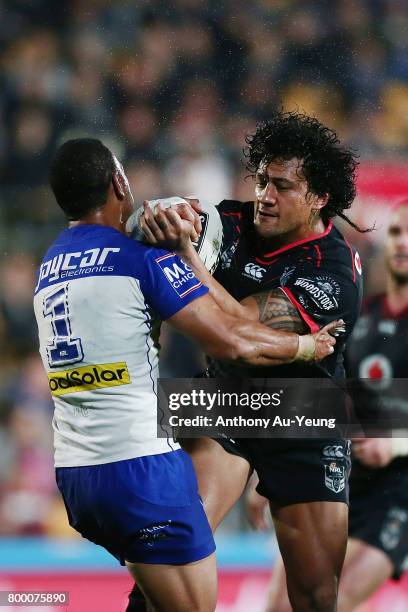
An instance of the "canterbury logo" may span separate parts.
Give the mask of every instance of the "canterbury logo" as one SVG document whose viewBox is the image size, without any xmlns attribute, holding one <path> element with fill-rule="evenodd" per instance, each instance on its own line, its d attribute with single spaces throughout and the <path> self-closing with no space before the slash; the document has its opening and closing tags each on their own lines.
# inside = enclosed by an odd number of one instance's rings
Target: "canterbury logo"
<svg viewBox="0 0 408 612">
<path fill-rule="evenodd" d="M 130 384 L 131 381 L 126 362 L 118 362 L 116 363 L 104 364 L 85 366 L 63 371 L 48 373 L 48 377 L 50 390 L 53 396 L 58 396 L 66 394 L 92 390 L 103 388 Z"/>
<path fill-rule="evenodd" d="M 256 264 L 252 263 L 247 263 L 245 267 L 245 272 L 249 275 L 256 279 L 261 279 L 266 270 L 260 266 Z"/>
<path fill-rule="evenodd" d="M 328 446 L 324 447 L 323 452 L 323 456 L 329 458 L 344 458 L 344 451 L 342 446 L 340 445 L 335 445 L 331 446 Z"/>
</svg>

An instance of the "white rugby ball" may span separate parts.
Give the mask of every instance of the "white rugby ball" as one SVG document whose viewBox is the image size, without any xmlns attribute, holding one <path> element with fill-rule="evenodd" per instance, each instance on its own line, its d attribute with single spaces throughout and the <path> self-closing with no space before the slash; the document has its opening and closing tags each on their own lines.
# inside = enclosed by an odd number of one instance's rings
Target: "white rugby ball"
<svg viewBox="0 0 408 612">
<path fill-rule="evenodd" d="M 200 218 L 202 226 L 202 230 L 199 238 L 197 242 L 193 243 L 196 250 L 207 269 L 211 274 L 214 272 L 218 262 L 221 250 L 223 237 L 223 228 L 221 219 L 217 209 L 214 205 L 207 204 L 205 205 L 201 204 Z M 142 206 L 132 214 L 127 223 L 126 229 L 131 238 L 145 242 L 145 236 L 139 225 L 139 220 L 143 210 Z M 187 202 L 182 197 L 173 197 L 153 200 L 149 201 L 149 205 L 153 212 L 159 202 L 163 209 L 178 204 Z"/>
</svg>

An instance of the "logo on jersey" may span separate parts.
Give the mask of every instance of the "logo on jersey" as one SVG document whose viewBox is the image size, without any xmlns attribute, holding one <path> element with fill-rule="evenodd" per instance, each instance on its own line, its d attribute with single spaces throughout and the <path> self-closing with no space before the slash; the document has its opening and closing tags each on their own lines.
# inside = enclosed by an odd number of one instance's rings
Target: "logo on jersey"
<svg viewBox="0 0 408 612">
<path fill-rule="evenodd" d="M 335 493 L 341 492 L 345 487 L 345 466 L 339 466 L 337 462 L 333 461 L 329 465 L 324 465 L 325 473 L 325 485 L 327 488 Z"/>
<path fill-rule="evenodd" d="M 229 269 L 231 266 L 232 260 L 237 249 L 238 245 L 238 241 L 234 241 L 225 251 L 223 251 L 220 257 L 220 263 L 221 269 Z"/>
<path fill-rule="evenodd" d="M 63 371 L 48 373 L 49 387 L 52 395 L 56 397 L 67 394 L 93 390 L 103 388 L 125 385 L 130 384 L 131 380 L 126 362 L 117 362 L 115 363 L 101 364 L 85 366 Z"/>
<path fill-rule="evenodd" d="M 201 286 L 201 282 L 197 278 L 189 267 L 173 253 L 169 253 L 167 254 L 155 259 L 155 260 L 169 283 L 180 298 L 182 298 Z"/>
<path fill-rule="evenodd" d="M 281 273 L 280 282 L 281 286 L 285 286 L 290 277 L 292 276 L 296 269 L 295 267 L 291 267 L 287 266 L 284 270 L 282 274 Z"/>
<path fill-rule="evenodd" d="M 331 446 L 325 446 L 322 452 L 324 458 L 344 458 L 345 456 L 344 452 L 343 447 L 342 445 L 333 445 Z"/>
<path fill-rule="evenodd" d="M 266 271 L 265 268 L 263 268 L 257 264 L 255 264 L 251 262 L 250 262 L 245 265 L 244 271 L 244 275 L 250 278 L 254 279 L 258 281 L 262 280 L 263 276 Z"/>
<path fill-rule="evenodd" d="M 304 289 L 310 297 L 313 302 L 321 309 L 328 311 L 338 308 L 338 302 L 336 298 L 340 293 L 340 286 L 335 280 L 327 276 L 320 276 L 313 279 L 313 280 L 305 278 L 299 278 L 294 282 L 294 286 L 300 287 Z"/>
<path fill-rule="evenodd" d="M 374 390 L 379 390 L 386 389 L 391 383 L 393 375 L 392 365 L 389 359 L 383 354 L 372 354 L 362 360 L 359 366 L 359 378 L 363 381 L 365 385 Z"/>
<path fill-rule="evenodd" d="M 120 252 L 120 248 L 112 247 L 107 247 L 103 248 L 94 248 L 82 251 L 59 254 L 41 265 L 36 290 L 37 290 L 42 280 L 46 279 L 50 282 L 65 278 L 87 275 L 102 272 L 109 272 L 113 271 L 114 267 L 105 265 L 107 259 L 110 254 Z"/>
</svg>

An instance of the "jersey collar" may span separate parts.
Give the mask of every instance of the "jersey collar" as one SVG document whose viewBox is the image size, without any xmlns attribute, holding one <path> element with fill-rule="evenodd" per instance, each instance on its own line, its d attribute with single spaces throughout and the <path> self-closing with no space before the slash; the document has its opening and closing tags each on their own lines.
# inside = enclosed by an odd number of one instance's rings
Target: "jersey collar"
<svg viewBox="0 0 408 612">
<path fill-rule="evenodd" d="M 333 228 L 333 223 L 331 220 L 324 232 L 320 234 L 316 234 L 304 239 L 292 242 L 285 246 L 277 250 L 270 252 L 262 254 L 262 258 L 263 257 L 271 258 L 280 255 L 280 254 L 296 247 L 302 245 L 321 239 L 325 237 L 330 233 Z"/>
</svg>

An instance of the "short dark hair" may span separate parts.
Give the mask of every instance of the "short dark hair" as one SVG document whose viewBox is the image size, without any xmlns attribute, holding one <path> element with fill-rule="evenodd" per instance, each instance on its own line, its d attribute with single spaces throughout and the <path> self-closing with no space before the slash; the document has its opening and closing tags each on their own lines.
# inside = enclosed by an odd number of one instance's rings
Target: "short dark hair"
<svg viewBox="0 0 408 612">
<path fill-rule="evenodd" d="M 338 215 L 359 231 L 367 231 L 359 228 L 342 212 L 350 207 L 356 195 L 355 172 L 358 164 L 356 155 L 353 151 L 341 146 L 335 132 L 322 124 L 316 119 L 297 112 L 275 111 L 268 120 L 258 125 L 255 133 L 246 137 L 247 146 L 244 151 L 247 162 L 246 166 L 252 175 L 256 174 L 261 162 L 269 163 L 275 160 L 286 161 L 293 158 L 302 160 L 302 172 L 307 182 L 309 191 L 319 196 L 329 195 L 328 203 L 321 211 L 321 217 L 326 224 L 332 218 Z"/>
<path fill-rule="evenodd" d="M 57 202 L 69 220 L 75 220 L 79 219 L 91 211 L 103 205 L 106 201 L 109 187 L 115 168 L 114 157 L 110 150 L 98 139 L 83 138 L 70 140 L 61 145 L 57 151 L 50 165 L 49 181 Z"/>
</svg>

